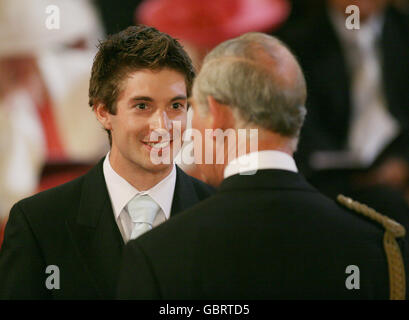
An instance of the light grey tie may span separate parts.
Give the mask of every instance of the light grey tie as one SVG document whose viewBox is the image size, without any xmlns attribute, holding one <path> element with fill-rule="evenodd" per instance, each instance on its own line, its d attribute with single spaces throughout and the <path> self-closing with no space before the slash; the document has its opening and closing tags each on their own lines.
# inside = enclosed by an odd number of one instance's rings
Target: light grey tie
<svg viewBox="0 0 409 320">
<path fill-rule="evenodd" d="M 130 217 L 134 225 L 130 238 L 130 240 L 134 239 L 138 237 L 144 233 L 152 229 L 152 227 L 155 217 L 158 212 L 160 208 L 158 204 L 148 195 L 136 195 L 127 205 L 127 209 Z"/>
</svg>

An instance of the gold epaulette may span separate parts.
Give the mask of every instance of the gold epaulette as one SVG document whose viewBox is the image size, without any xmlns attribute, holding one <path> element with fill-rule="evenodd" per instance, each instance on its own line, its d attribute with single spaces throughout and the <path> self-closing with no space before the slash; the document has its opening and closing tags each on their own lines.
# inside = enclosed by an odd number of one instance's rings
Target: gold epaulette
<svg viewBox="0 0 409 320">
<path fill-rule="evenodd" d="M 405 228 L 397 222 L 367 206 L 342 195 L 338 195 L 337 199 L 339 203 L 354 211 L 367 217 L 383 226 L 385 230 L 383 241 L 384 249 L 386 253 L 389 273 L 390 293 L 390 300 L 404 300 L 406 296 L 406 285 L 404 264 L 401 251 L 396 239 L 397 238 L 405 237 L 406 232 Z"/>
</svg>

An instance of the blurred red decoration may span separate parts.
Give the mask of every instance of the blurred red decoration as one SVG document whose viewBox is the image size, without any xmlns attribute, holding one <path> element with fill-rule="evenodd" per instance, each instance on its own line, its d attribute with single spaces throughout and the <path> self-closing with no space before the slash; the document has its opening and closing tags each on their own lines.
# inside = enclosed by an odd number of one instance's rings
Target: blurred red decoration
<svg viewBox="0 0 409 320">
<path fill-rule="evenodd" d="M 200 47 L 211 48 L 224 41 L 250 31 L 269 31 L 275 29 L 286 20 L 290 12 L 290 6 L 287 0 L 209 0 L 205 1 L 201 0 L 145 0 L 138 8 L 136 14 L 136 21 L 140 23 L 152 26 L 161 31 L 165 32 L 178 39 L 188 41 L 193 44 Z"/>
</svg>

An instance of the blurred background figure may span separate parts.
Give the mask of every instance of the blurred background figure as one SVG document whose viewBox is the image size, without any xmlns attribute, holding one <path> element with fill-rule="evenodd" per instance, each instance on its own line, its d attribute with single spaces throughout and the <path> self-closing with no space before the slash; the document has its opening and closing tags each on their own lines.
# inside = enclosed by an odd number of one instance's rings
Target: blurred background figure
<svg viewBox="0 0 409 320">
<path fill-rule="evenodd" d="M 107 149 L 107 140 L 104 132 L 99 126 L 88 106 L 88 81 L 98 38 L 102 38 L 103 33 L 98 16 L 89 0 L 0 0 L 0 220 L 4 223 L 11 207 L 15 202 L 34 193 L 68 181 L 85 172 Z"/>
<path fill-rule="evenodd" d="M 277 32 L 278 36 L 291 47 L 298 57 L 306 76 L 308 91 L 307 106 L 308 114 L 301 136 L 298 152 L 296 156 L 299 166 L 310 182 L 323 192 L 332 197 L 339 193 L 345 193 L 386 213 L 397 212 L 395 218 L 406 225 L 405 219 L 409 219 L 409 208 L 404 198 L 409 197 L 409 14 L 404 12 L 406 1 L 370 0 L 327 0 L 310 16 L 286 25 Z M 345 23 L 348 16 L 345 12 L 348 5 L 357 5 L 360 10 L 360 30 L 348 30 Z"/>
</svg>

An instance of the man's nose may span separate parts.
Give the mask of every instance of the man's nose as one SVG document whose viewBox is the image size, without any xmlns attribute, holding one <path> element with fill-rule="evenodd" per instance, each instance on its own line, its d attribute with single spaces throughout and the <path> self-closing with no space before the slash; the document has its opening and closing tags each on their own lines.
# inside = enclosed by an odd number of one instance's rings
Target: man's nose
<svg viewBox="0 0 409 320">
<path fill-rule="evenodd" d="M 158 110 L 158 111 L 153 114 L 150 123 L 150 128 L 151 130 L 160 129 L 164 129 L 168 131 L 172 130 L 172 122 L 165 111 Z"/>
</svg>

